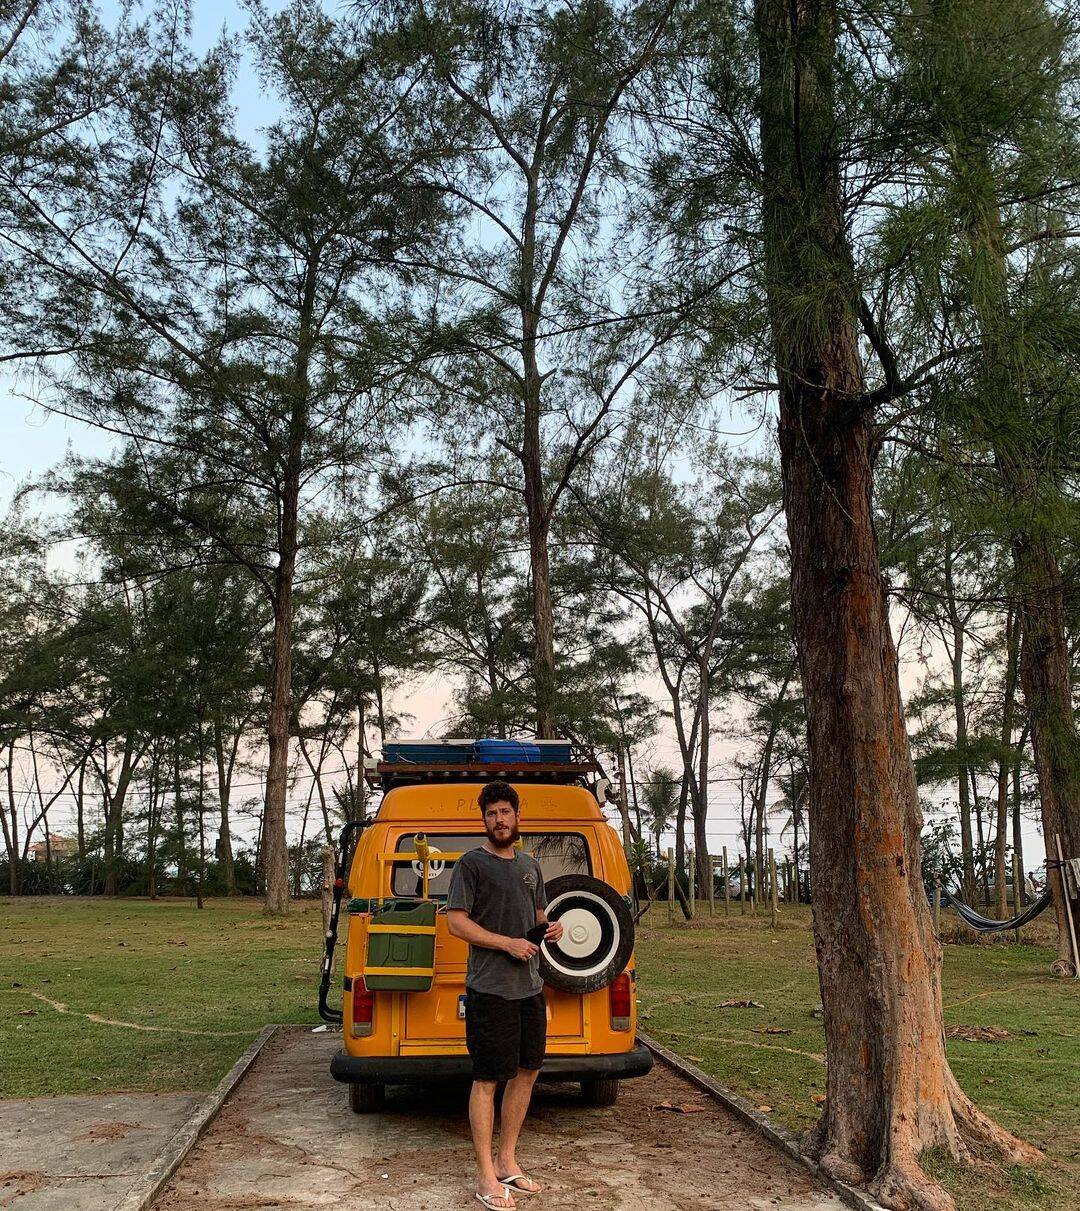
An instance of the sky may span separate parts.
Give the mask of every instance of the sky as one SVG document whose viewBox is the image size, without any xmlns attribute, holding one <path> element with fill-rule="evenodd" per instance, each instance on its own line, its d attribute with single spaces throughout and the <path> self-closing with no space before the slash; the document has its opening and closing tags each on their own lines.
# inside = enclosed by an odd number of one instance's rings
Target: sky
<svg viewBox="0 0 1080 1211">
<path fill-rule="evenodd" d="M 0 377 L 0 511 L 7 509 L 16 491 L 60 462 L 70 451 L 85 456 L 104 456 L 113 447 L 113 439 L 103 432 L 56 415 L 49 415 L 32 402 L 34 382 Z M 739 841 L 739 784 L 731 764 L 739 745 L 717 738 L 715 745 L 716 761 L 710 793 L 710 848 L 718 854 L 724 844 L 733 852 Z M 414 736 L 441 734 L 450 712 L 450 689 L 442 677 L 428 676 L 410 684 L 397 694 L 394 709 L 413 718 L 402 733 Z M 216 41 L 223 29 L 238 30 L 244 25 L 242 6 L 230 0 L 194 0 L 192 7 L 194 49 L 204 51 Z M 259 131 L 276 117 L 252 71 L 241 71 L 236 90 L 236 105 L 241 133 L 256 142 Z M 669 729 L 657 737 L 635 771 L 639 780 L 650 765 L 679 766 L 677 749 Z M 747 414 L 728 418 L 732 445 L 746 449 L 746 442 L 764 447 L 772 439 L 764 429 L 755 429 L 754 419 Z M 291 832 L 296 833 L 311 784 L 310 779 L 299 778 L 291 797 Z M 1043 853 L 1042 841 L 1034 824 L 1025 824 L 1026 865 L 1032 870 Z M 901 677 L 905 695 L 915 690 L 917 666 L 913 661 Z M 640 688 L 658 701 L 665 700 L 661 684 L 648 680 Z M 261 789 L 257 779 L 245 778 L 243 793 L 256 797 Z M 240 814 L 236 821 L 239 833 L 250 835 L 254 825 Z M 103 5 L 106 18 L 118 10 L 115 4 Z M 283 6 L 280 0 L 267 0 L 270 11 Z M 732 720 L 717 718 L 714 725 L 721 728 Z M 778 851 L 790 841 L 773 839 Z"/>
</svg>

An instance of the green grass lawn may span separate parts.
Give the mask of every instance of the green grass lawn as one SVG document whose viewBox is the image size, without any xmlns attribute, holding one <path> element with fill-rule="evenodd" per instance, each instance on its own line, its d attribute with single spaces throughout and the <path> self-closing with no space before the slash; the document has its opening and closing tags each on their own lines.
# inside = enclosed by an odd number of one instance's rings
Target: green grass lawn
<svg viewBox="0 0 1080 1211">
<path fill-rule="evenodd" d="M 316 1022 L 316 989 L 321 948 L 319 906 L 302 902 L 286 920 L 265 919 L 257 902 L 213 899 L 201 913 L 188 901 L 27 898 L 0 902 L 0 1097 L 22 1097 L 64 1092 L 210 1089 L 266 1022 Z M 705 918 L 670 928 L 662 905 L 639 928 L 641 1026 L 797 1131 L 813 1122 L 825 1087 L 822 1022 L 811 1013 L 820 1000 L 807 909 L 784 908 L 775 931 L 765 915 Z M 967 1173 L 939 1160 L 930 1165 L 957 1196 L 962 1211 L 1080 1207 L 1080 982 L 1057 981 L 1048 975 L 1051 953 L 1044 945 L 948 945 L 945 962 L 946 1026 L 998 1026 L 1009 1036 L 993 1043 L 949 1039 L 949 1057 L 964 1088 L 992 1115 L 1047 1151 L 1051 1164 L 1037 1171 Z M 753 1000 L 764 1008 L 723 1008 L 724 1000 Z"/>
<path fill-rule="evenodd" d="M 0 902 L 0 1097 L 22 1097 L 64 1092 L 209 1090 L 267 1022 L 317 1022 L 316 1004 L 322 921 L 317 903 L 303 902 L 283 921 L 263 917 L 258 901 L 210 900 L 201 912 L 190 901 L 106 900 L 99 898 L 4 898 Z M 115 1020 L 119 1025 L 89 1020 L 86 1013 Z M 67 1006 L 62 1013 L 41 998 Z"/>
<path fill-rule="evenodd" d="M 823 1026 L 813 1011 L 820 1001 L 808 909 L 783 906 L 778 928 L 770 928 L 767 914 L 724 917 L 719 905 L 716 918 L 668 926 L 665 906 L 657 906 L 639 929 L 641 1027 L 795 1130 L 801 1131 L 814 1122 L 825 1087 Z M 938 1160 L 929 1165 L 956 1194 L 960 1207 L 982 1210 L 1031 1207 L 1080 1208 L 1080 1055 L 1080 982 L 1059 980 L 1048 975 L 1053 953 L 1043 945 L 949 945 L 944 964 L 945 1023 L 948 1027 L 997 1026 L 1009 1032 L 1002 1042 L 980 1042 L 949 1038 L 948 1055 L 961 1085 L 986 1112 L 1047 1151 L 1052 1164 L 1038 1172 L 994 1170 L 974 1177 Z M 764 1008 L 723 1007 L 723 1001 L 752 1000 Z"/>
</svg>

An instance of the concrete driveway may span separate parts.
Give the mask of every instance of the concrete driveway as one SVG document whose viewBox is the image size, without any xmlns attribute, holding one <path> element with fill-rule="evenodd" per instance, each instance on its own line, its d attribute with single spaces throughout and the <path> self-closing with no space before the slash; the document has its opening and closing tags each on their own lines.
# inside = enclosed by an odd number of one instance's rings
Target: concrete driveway
<svg viewBox="0 0 1080 1211">
<path fill-rule="evenodd" d="M 446 1211 L 476 1206 L 464 1088 L 392 1089 L 383 1114 L 356 1116 L 346 1106 L 345 1090 L 328 1077 L 329 1060 L 341 1036 L 283 1029 L 268 1045 L 158 1200 L 160 1211 L 260 1211 L 276 1208 L 306 1211 L 332 1207 L 360 1211 Z M 625 1084 L 615 1108 L 584 1108 L 575 1086 L 539 1085 L 518 1158 L 545 1189 L 541 1195 L 516 1201 L 529 1211 L 579 1207 L 623 1211 L 661 1211 L 696 1208 L 784 1211 L 841 1211 L 842 1202 L 722 1108 L 659 1064 L 650 1076 Z M 686 1113 L 653 1108 L 664 1102 L 693 1108 Z"/>
<path fill-rule="evenodd" d="M 148 1093 L 49 1097 L 0 1101 L 0 1208 L 15 1211 L 111 1211 L 145 1173 L 156 1156 L 202 1098 L 201 1094 L 158 1094 Z"/>
</svg>

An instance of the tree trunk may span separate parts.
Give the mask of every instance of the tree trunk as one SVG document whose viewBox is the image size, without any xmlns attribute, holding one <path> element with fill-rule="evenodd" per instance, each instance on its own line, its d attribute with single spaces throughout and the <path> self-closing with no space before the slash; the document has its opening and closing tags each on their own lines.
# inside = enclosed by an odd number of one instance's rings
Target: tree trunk
<svg viewBox="0 0 1080 1211">
<path fill-rule="evenodd" d="M 87 762 L 90 754 L 86 753 L 80 763 L 76 794 L 76 816 L 78 853 L 80 862 L 85 861 L 86 856 L 85 833 L 84 799 L 85 771 Z"/>
<path fill-rule="evenodd" d="M 996 825 L 994 856 L 997 912 L 1000 920 L 1010 916 L 1006 893 L 1007 873 L 1006 856 L 1008 835 L 1009 781 L 1011 763 L 1012 740 L 1018 660 L 1017 621 L 1015 612 L 1010 608 L 1006 616 L 1006 658 L 1004 675 L 1002 712 L 999 736 L 1000 752 L 997 781 Z M 1017 888 L 1015 894 L 1020 897 L 1023 889 Z"/>
<path fill-rule="evenodd" d="M 1072 706 L 1071 673 L 1064 618 L 1064 596 L 1062 579 L 1053 547 L 1048 539 L 1023 536 L 1013 542 L 1022 589 L 1021 616 L 1024 634 L 1021 677 L 1028 712 L 1040 795 L 1043 835 L 1046 846 L 1048 883 L 1053 888 L 1058 957 L 1053 969 L 1060 975 L 1075 975 L 1070 943 L 1062 870 L 1050 860 L 1056 856 L 1056 838 L 1060 835 L 1065 857 L 1080 856 L 1080 742 Z"/>
<path fill-rule="evenodd" d="M 223 727 L 220 718 L 215 718 L 213 724 L 213 740 L 218 780 L 218 793 L 220 820 L 218 841 L 215 847 L 216 856 L 221 865 L 227 894 L 236 895 L 234 860 L 231 839 L 229 812 L 232 776 L 238 744 L 233 744 L 231 756 L 226 757 Z"/>
<path fill-rule="evenodd" d="M 527 179 L 527 195 L 522 221 L 521 270 L 520 293 L 521 350 L 523 367 L 522 390 L 522 439 L 520 453 L 529 541 L 534 634 L 533 661 L 537 738 L 555 739 L 555 676 L 553 604 L 551 594 L 548 538 L 550 523 L 544 485 L 542 440 L 540 428 L 542 377 L 537 360 L 537 339 L 540 317 L 536 309 L 538 182 L 535 170 Z"/>
<path fill-rule="evenodd" d="M 962 894 L 967 903 L 974 903 L 976 882 L 970 793 L 968 777 L 968 747 L 964 677 L 965 630 L 956 608 L 952 563 L 953 554 L 950 535 L 945 548 L 944 573 L 946 600 L 953 640 L 950 653 L 957 761 L 957 783 L 962 855 Z M 982 840 L 980 818 L 980 854 Z"/>
<path fill-rule="evenodd" d="M 696 887 L 701 888 L 707 887 L 709 874 L 707 822 L 709 795 L 709 770 L 711 733 L 710 700 L 711 691 L 710 670 L 714 635 L 710 634 L 709 639 L 705 646 L 699 666 L 699 697 L 698 710 L 700 718 L 698 760 L 698 794 L 692 805 L 692 812 L 694 839 L 694 856 Z"/>
<path fill-rule="evenodd" d="M 533 409 L 527 408 L 527 424 L 534 424 L 535 430 L 527 444 L 528 449 L 524 464 L 525 495 L 529 537 L 534 636 L 534 670 L 536 713 L 536 734 L 539 739 L 555 739 L 555 677 L 553 605 L 551 595 L 548 532 L 543 495 L 543 478 L 540 464 L 538 402 L 534 419 Z"/>
<path fill-rule="evenodd" d="M 122 857 L 124 844 L 123 813 L 127 794 L 134 771 L 134 737 L 129 733 L 125 738 L 120 770 L 118 775 L 115 789 L 110 792 L 106 778 L 105 789 L 107 813 L 106 824 L 106 869 L 104 895 L 115 896 L 118 888 L 116 862 Z"/>
<path fill-rule="evenodd" d="M 201 711 L 196 714 L 198 733 L 198 795 L 197 799 L 198 821 L 199 861 L 196 884 L 196 908 L 204 909 L 205 851 L 205 728 Z"/>
<path fill-rule="evenodd" d="M 1058 560 L 1057 514 L 1051 505 L 1058 492 L 1059 467 L 1043 468 L 1041 451 L 1035 446 L 1041 401 L 1026 398 L 1024 352 L 1017 348 L 1016 323 L 1010 314 L 1005 240 L 989 154 L 984 139 L 963 137 L 958 140 L 952 163 L 968 206 L 964 218 L 973 263 L 972 296 L 982 346 L 983 398 L 998 404 L 986 427 L 1013 532 L 1011 536 L 1022 640 L 1020 675 L 1029 721 L 1041 802 L 1043 831 L 1048 857 L 1055 853 L 1055 838 L 1060 835 L 1066 856 L 1080 856 L 1080 740 L 1072 705 L 1071 669 L 1065 626 L 1065 592 Z M 1048 880 L 1053 890 L 1058 954 L 1053 970 L 1062 975 L 1074 974 L 1061 870 L 1047 861 Z"/>
<path fill-rule="evenodd" d="M 14 752 L 15 742 L 13 738 L 8 745 L 6 769 L 7 805 L 4 830 L 6 847 L 8 852 L 9 876 L 9 895 L 14 896 L 19 894 L 20 883 L 19 878 L 19 850 L 18 813 L 14 790 Z"/>
<path fill-rule="evenodd" d="M 833 87 L 837 18 L 834 0 L 758 0 L 766 284 L 780 403 L 779 442 L 791 559 L 795 628 L 808 716 L 813 914 L 828 1057 L 827 1099 L 822 1117 L 804 1145 L 828 1173 L 869 1189 L 885 1207 L 937 1211 L 954 1206 L 950 1197 L 924 1174 L 918 1160 L 924 1149 L 938 1146 L 957 1159 L 969 1159 L 966 1137 L 999 1145 L 1014 1160 L 1034 1160 L 1039 1154 L 984 1117 L 961 1091 L 946 1061 L 941 1003 L 940 954 L 919 872 L 921 816 L 901 703 L 872 509 L 872 414 L 858 403 L 865 392 L 856 325 L 857 307 L 835 143 L 837 117 Z M 813 308 L 793 307 L 792 300 L 813 300 Z"/>
<path fill-rule="evenodd" d="M 295 898 L 300 899 L 302 892 L 302 881 L 303 853 L 307 826 L 314 789 L 313 785 L 309 790 L 305 803 L 297 849 L 297 858 L 294 870 L 293 887 L 293 894 Z M 332 838 L 330 844 L 332 849 Z"/>
<path fill-rule="evenodd" d="M 366 819 L 367 811 L 367 783 L 364 765 L 366 753 L 366 705 L 362 694 L 359 698 L 358 711 L 358 751 L 357 774 L 357 811 L 359 820 Z"/>
<path fill-rule="evenodd" d="M 679 800 L 675 820 L 676 843 L 675 848 L 675 865 L 677 873 L 682 870 L 685 858 L 685 824 L 689 790 L 690 776 L 685 773 L 681 780 Z"/>
<path fill-rule="evenodd" d="M 266 887 L 264 909 L 269 915 L 288 912 L 289 898 L 286 816 L 289 746 L 292 711 L 292 655 L 294 624 L 293 590 L 298 550 L 299 500 L 309 413 L 309 375 L 317 264 L 314 257 L 307 262 L 299 324 L 299 335 L 289 414 L 289 433 L 282 474 L 278 560 L 274 581 L 270 679 L 269 690 L 268 755 L 262 848 Z"/>
<path fill-rule="evenodd" d="M 147 836 L 146 849 L 146 887 L 148 896 L 152 901 L 157 898 L 155 868 L 157 837 L 159 788 L 158 783 L 158 757 L 156 746 L 150 769 L 148 788 Z"/>
<path fill-rule="evenodd" d="M 179 738 L 174 742 L 173 763 L 173 781 L 174 805 L 177 833 L 177 873 L 178 893 L 183 895 L 187 872 L 186 853 L 186 825 L 183 805 Z"/>
<path fill-rule="evenodd" d="M 1011 771 L 1012 783 L 1012 813 L 1013 845 L 1019 869 L 1020 885 L 1019 901 L 1022 905 L 1027 900 L 1026 885 L 1026 875 L 1024 867 L 1024 851 L 1022 831 L 1022 797 L 1021 772 L 1027 736 L 1027 725 L 1024 725 L 1016 747 Z"/>
</svg>

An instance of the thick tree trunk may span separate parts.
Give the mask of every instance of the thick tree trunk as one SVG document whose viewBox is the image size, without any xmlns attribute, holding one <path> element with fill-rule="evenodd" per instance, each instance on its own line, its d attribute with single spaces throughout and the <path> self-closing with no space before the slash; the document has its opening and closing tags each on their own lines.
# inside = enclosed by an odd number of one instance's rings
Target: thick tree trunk
<svg viewBox="0 0 1080 1211">
<path fill-rule="evenodd" d="M 1033 1160 L 1039 1155 L 985 1118 L 959 1089 L 945 1056 L 940 977 L 941 951 L 933 930 L 920 872 L 921 817 L 902 710 L 872 508 L 872 416 L 858 404 L 865 391 L 856 335 L 856 305 L 835 144 L 836 112 L 832 85 L 838 21 L 833 0 L 758 0 L 766 283 L 780 401 L 780 451 L 792 570 L 795 627 L 807 709 L 811 776 L 813 916 L 828 1057 L 826 1106 L 805 1146 L 830 1174 L 869 1188 L 889 1208 L 951 1209 L 953 1200 L 924 1174 L 918 1161 L 924 1148 L 941 1147 L 956 1159 L 969 1157 L 962 1135 L 999 1145 L 1014 1160 Z M 792 304 L 813 299 L 813 313 Z"/>
<path fill-rule="evenodd" d="M 1029 717 L 1041 803 L 1043 834 L 1046 846 L 1048 880 L 1054 892 L 1058 957 L 1053 967 L 1058 974 L 1075 975 L 1071 952 L 1062 871 L 1056 864 L 1056 837 L 1060 836 L 1065 857 L 1080 856 L 1080 743 L 1072 703 L 1070 662 L 1065 630 L 1064 591 L 1055 551 L 1049 539 L 1023 536 L 1014 539 L 1014 550 L 1021 586 L 1021 617 L 1024 634 L 1021 677 Z"/>
<path fill-rule="evenodd" d="M 972 262 L 972 297 L 982 344 L 983 398 L 998 407 L 980 420 L 993 453 L 1012 526 L 1012 546 L 1022 638 L 1020 677 L 1030 724 L 1041 803 L 1043 830 L 1048 857 L 1053 857 L 1058 834 L 1066 856 L 1080 856 L 1080 740 L 1072 705 L 1071 670 L 1066 637 L 1064 587 L 1058 562 L 1055 500 L 1059 493 L 1059 467 L 1044 467 L 1037 444 L 1042 401 L 1027 398 L 1025 365 L 1015 320 L 1010 314 L 1005 240 L 989 152 L 983 137 L 959 137 L 952 163 L 968 208 L 964 216 Z M 1053 969 L 1061 975 L 1074 975 L 1061 871 L 1048 860 L 1048 877 L 1054 892 L 1058 955 Z"/>
</svg>

